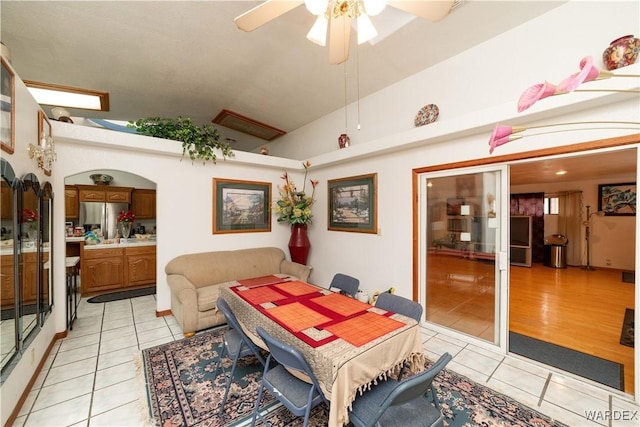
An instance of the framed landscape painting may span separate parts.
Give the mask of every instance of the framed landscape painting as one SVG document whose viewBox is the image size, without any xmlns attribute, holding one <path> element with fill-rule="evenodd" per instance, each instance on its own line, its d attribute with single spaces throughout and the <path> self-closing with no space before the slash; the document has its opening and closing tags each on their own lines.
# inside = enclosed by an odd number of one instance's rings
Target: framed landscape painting
<svg viewBox="0 0 640 427">
<path fill-rule="evenodd" d="M 271 199 L 271 183 L 213 178 L 213 234 L 252 232 L 266 232 L 271 231 L 270 203 Z"/>
<path fill-rule="evenodd" d="M 636 216 L 636 183 L 631 183 L 603 184 L 598 185 L 598 211 L 603 211 L 606 216 Z"/>
<path fill-rule="evenodd" d="M 15 106 L 14 107 L 15 88 L 15 81 L 13 72 L 6 62 L 4 58 L 0 58 L 1 62 L 1 69 L 0 76 L 1 80 L 0 103 L 0 145 L 1 149 L 8 153 L 13 154 L 15 145 L 14 138 Z"/>
<path fill-rule="evenodd" d="M 328 181 L 328 230 L 370 233 L 377 233 L 377 192 L 376 188 L 377 174 L 369 174 Z"/>
</svg>

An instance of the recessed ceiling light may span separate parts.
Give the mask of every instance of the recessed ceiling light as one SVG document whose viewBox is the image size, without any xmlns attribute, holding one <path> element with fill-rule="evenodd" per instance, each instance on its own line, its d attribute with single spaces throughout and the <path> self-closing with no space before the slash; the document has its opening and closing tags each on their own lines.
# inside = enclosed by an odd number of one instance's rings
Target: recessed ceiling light
<svg viewBox="0 0 640 427">
<path fill-rule="evenodd" d="M 39 104 L 75 108 L 102 111 L 109 111 L 109 97 L 107 92 L 57 85 L 25 80 L 24 82 L 31 94 Z"/>
<path fill-rule="evenodd" d="M 557 175 L 563 175 L 567 173 L 567 171 L 565 170 L 560 170 L 555 173 Z"/>
</svg>

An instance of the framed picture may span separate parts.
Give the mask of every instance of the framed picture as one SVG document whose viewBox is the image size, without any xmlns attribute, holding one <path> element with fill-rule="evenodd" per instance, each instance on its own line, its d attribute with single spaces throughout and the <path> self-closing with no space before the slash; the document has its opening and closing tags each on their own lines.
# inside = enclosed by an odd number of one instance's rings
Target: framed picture
<svg viewBox="0 0 640 427">
<path fill-rule="evenodd" d="M 344 231 L 368 233 L 377 233 L 377 192 L 376 188 L 377 174 L 369 174 L 328 181 L 328 229 L 335 231 Z"/>
<path fill-rule="evenodd" d="M 271 214 L 270 210 L 271 192 L 271 183 L 213 178 L 213 234 L 252 232 L 266 232 L 271 231 Z"/>
<path fill-rule="evenodd" d="M 460 198 L 447 198 L 446 201 L 446 214 L 449 215 L 460 215 L 461 213 L 461 207 L 464 203 L 466 199 Z"/>
<path fill-rule="evenodd" d="M 0 74 L 1 80 L 0 105 L 0 148 L 11 155 L 14 151 L 15 145 L 14 136 L 15 110 L 13 101 L 15 97 L 15 84 L 14 73 L 2 56 L 1 61 L 1 70 Z"/>
<path fill-rule="evenodd" d="M 636 216 L 636 183 L 618 183 L 616 184 L 602 184 L 598 185 L 598 211 L 603 211 L 606 216 Z"/>
<path fill-rule="evenodd" d="M 38 110 L 38 145 L 43 148 L 47 148 L 49 137 L 53 136 L 52 135 L 52 127 L 47 116 L 46 116 L 42 110 Z M 50 166 L 46 162 L 43 169 L 46 176 L 51 176 L 51 171 Z"/>
</svg>

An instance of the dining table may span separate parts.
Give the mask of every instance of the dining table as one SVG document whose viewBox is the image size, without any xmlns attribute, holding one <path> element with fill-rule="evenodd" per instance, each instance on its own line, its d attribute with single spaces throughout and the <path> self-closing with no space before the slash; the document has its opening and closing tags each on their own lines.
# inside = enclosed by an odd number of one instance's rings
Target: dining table
<svg viewBox="0 0 640 427">
<path fill-rule="evenodd" d="M 226 300 L 247 336 L 259 346 L 266 350 L 266 346 L 255 331 L 259 325 L 276 338 L 300 350 L 310 366 L 329 404 L 328 426 L 342 426 L 348 423 L 348 412 L 358 393 L 364 392 L 379 379 L 397 376 L 401 369 L 413 373 L 425 370 L 425 356 L 422 344 L 419 324 L 412 318 L 376 307 L 337 292 L 295 279 L 286 275 L 278 274 L 229 282 L 221 285 L 219 295 Z"/>
</svg>

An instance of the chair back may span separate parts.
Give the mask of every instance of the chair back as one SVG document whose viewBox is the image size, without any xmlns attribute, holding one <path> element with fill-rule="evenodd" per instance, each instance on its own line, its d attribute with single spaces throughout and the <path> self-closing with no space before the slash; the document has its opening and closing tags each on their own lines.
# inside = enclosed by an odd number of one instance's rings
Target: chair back
<svg viewBox="0 0 640 427">
<path fill-rule="evenodd" d="M 418 303 L 398 295 L 392 294 L 388 292 L 384 292 L 379 295 L 375 303 L 375 306 L 392 312 L 401 314 L 414 319 L 419 323 L 420 323 L 423 311 L 423 307 Z"/>
<path fill-rule="evenodd" d="M 400 381 L 394 390 L 389 395 L 381 405 L 382 413 L 388 406 L 393 406 L 402 405 L 419 397 L 427 393 L 432 384 L 433 380 L 444 368 L 453 357 L 448 353 L 444 353 L 429 369 Z M 436 404 L 437 399 L 434 399 Z"/>
<path fill-rule="evenodd" d="M 338 273 L 334 275 L 334 276 L 330 285 L 330 288 L 333 287 L 340 289 L 354 298 L 359 288 L 359 279 L 353 277 L 342 273 Z"/>
<path fill-rule="evenodd" d="M 265 361 L 261 354 L 258 346 L 252 342 L 250 338 L 246 335 L 239 322 L 226 301 L 221 296 L 217 300 L 217 308 L 222 312 L 225 317 L 230 328 L 235 330 L 242 338 L 244 344 L 251 349 L 262 365 L 264 365 Z"/>
<path fill-rule="evenodd" d="M 263 339 L 270 353 L 268 358 L 272 358 L 289 370 L 298 371 L 308 376 L 324 401 L 327 402 L 317 380 L 310 366 L 300 351 L 296 348 L 277 339 L 266 332 L 262 327 L 258 326 L 256 329 L 257 334 Z"/>
</svg>

